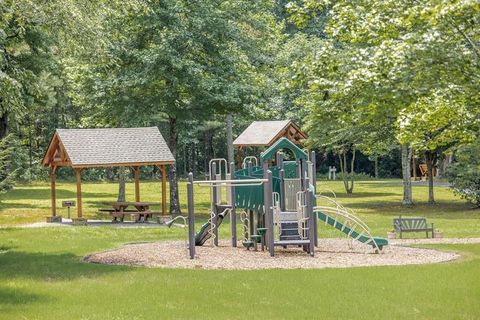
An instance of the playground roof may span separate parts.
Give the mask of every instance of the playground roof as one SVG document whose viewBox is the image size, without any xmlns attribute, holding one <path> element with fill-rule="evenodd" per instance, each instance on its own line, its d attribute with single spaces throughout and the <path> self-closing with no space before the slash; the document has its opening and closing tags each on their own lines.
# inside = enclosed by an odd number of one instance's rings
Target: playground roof
<svg viewBox="0 0 480 320">
<path fill-rule="evenodd" d="M 234 146 L 242 147 L 245 146 L 270 146 L 282 137 L 288 138 L 291 141 L 296 144 L 302 145 L 301 141 L 307 137 L 291 120 L 282 120 L 278 121 L 254 121 L 241 133 L 233 143 Z"/>
<path fill-rule="evenodd" d="M 260 158 L 263 161 L 267 161 L 273 159 L 273 158 L 277 152 L 278 151 L 282 149 L 287 149 L 291 150 L 297 160 L 299 159 L 303 159 L 308 160 L 308 156 L 306 152 L 301 149 L 291 141 L 288 139 L 283 137 L 278 140 L 271 146 L 268 149 L 261 153 Z"/>
<path fill-rule="evenodd" d="M 70 166 L 77 168 L 115 166 L 165 165 L 163 164 L 173 164 L 175 160 L 164 139 L 157 127 L 142 127 L 140 128 L 62 129 L 57 129 L 50 143 L 42 162 L 44 166 L 60 167 L 61 166 Z"/>
</svg>

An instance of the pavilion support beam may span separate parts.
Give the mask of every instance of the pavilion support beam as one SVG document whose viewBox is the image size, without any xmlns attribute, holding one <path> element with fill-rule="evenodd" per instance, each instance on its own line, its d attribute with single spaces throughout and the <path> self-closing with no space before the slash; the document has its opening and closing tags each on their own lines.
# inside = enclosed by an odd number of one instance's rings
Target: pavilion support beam
<svg viewBox="0 0 480 320">
<path fill-rule="evenodd" d="M 47 217 L 47 222 L 59 222 L 63 221 L 61 216 L 57 216 L 56 199 L 56 175 L 57 167 L 52 165 L 50 173 L 51 191 L 51 209 L 52 215 L 49 217 Z"/>
<path fill-rule="evenodd" d="M 161 165 L 160 167 L 162 178 L 162 215 L 167 215 L 167 194 L 166 185 L 167 181 L 166 170 L 166 165 Z"/>
<path fill-rule="evenodd" d="M 82 211 L 82 199 L 81 180 L 81 169 L 77 168 L 75 170 L 76 177 L 77 197 L 77 220 L 76 218 L 77 223 L 83 221 L 85 220 L 82 217 L 83 212 Z"/>
<path fill-rule="evenodd" d="M 51 170 L 50 176 L 51 180 L 51 201 L 52 217 L 55 217 L 56 215 L 56 167 L 52 167 Z"/>
<path fill-rule="evenodd" d="M 140 202 L 140 168 L 137 166 L 133 168 L 134 170 L 135 191 L 135 200 L 136 202 Z"/>
</svg>

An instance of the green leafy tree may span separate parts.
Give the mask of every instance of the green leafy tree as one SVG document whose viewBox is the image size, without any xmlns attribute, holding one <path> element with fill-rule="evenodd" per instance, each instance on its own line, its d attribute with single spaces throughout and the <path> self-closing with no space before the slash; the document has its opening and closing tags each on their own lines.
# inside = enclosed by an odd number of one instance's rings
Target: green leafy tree
<svg viewBox="0 0 480 320">
<path fill-rule="evenodd" d="M 398 138 L 401 142 L 405 143 L 409 142 L 415 149 L 424 152 L 428 175 L 429 187 L 429 195 L 428 202 L 433 205 L 434 201 L 433 180 L 434 170 L 434 165 L 440 152 L 447 151 L 456 146 L 470 142 L 474 139 L 479 126 L 472 125 L 479 121 L 475 114 L 470 112 L 466 106 L 464 101 L 455 99 L 456 94 L 449 94 L 445 92 L 434 91 L 430 96 L 420 99 L 415 103 L 404 109 L 400 112 L 399 121 L 399 131 Z"/>
<path fill-rule="evenodd" d="M 95 110 L 97 115 L 109 119 L 116 125 L 158 125 L 162 128 L 166 127 L 169 146 L 174 156 L 178 156 L 179 130 L 182 124 L 193 118 L 197 120 L 207 120 L 230 113 L 237 113 L 246 106 L 253 103 L 258 95 L 258 80 L 253 57 L 259 57 L 270 23 L 267 7 L 262 4 L 240 2 L 204 1 L 200 3 L 172 0 L 148 2 L 128 11 L 121 18 L 111 22 L 112 33 L 111 46 L 104 54 L 104 60 L 96 66 L 95 71 L 83 80 L 89 86 L 95 102 L 103 107 Z M 169 169 L 170 193 L 170 212 L 179 212 L 176 164 Z"/>
<path fill-rule="evenodd" d="M 459 148 L 455 154 L 456 162 L 449 166 L 447 170 L 447 176 L 452 186 L 451 186 L 455 193 L 459 195 L 477 207 L 480 207 L 480 159 L 478 156 L 480 153 L 480 139 L 478 139 L 472 143 Z"/>
<path fill-rule="evenodd" d="M 14 184 L 17 171 L 12 171 L 10 167 L 11 161 L 11 156 L 13 152 L 13 145 L 12 136 L 10 135 L 0 139 L 0 192 L 6 191 L 12 188 Z"/>
<path fill-rule="evenodd" d="M 323 40 L 323 47 L 299 61 L 298 74 L 307 88 L 307 94 L 299 102 L 312 106 L 312 112 L 308 117 L 312 127 L 328 126 L 319 115 L 326 113 L 346 113 L 343 117 L 352 120 L 337 123 L 358 133 L 362 138 L 358 147 L 369 145 L 367 152 L 374 153 L 390 149 L 384 147 L 386 139 L 390 146 L 399 142 L 407 143 L 402 146 L 405 204 L 412 203 L 411 195 L 410 174 L 411 145 L 407 138 L 397 142 L 393 139 L 398 136 L 397 120 L 402 110 L 412 110 L 438 91 L 446 91 L 458 96 L 450 100 L 463 101 L 469 119 L 473 119 L 479 115 L 479 100 L 478 95 L 480 58 L 478 45 L 480 38 L 479 29 L 475 27 L 479 21 L 479 4 L 474 1 L 455 2 L 415 1 L 406 0 L 396 1 L 312 1 L 290 2 L 288 8 L 293 22 L 300 27 L 309 26 L 313 18 L 326 17 L 318 27 L 318 34 L 312 41 Z M 312 130 L 310 135 L 320 141 L 325 132 L 321 130 Z M 456 123 L 462 120 L 451 120 Z"/>
</svg>

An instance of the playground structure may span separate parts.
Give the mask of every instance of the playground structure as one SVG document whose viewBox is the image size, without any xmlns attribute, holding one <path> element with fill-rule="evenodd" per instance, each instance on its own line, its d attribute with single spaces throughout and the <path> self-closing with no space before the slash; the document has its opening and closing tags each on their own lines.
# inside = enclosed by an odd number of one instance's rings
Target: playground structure
<svg viewBox="0 0 480 320">
<path fill-rule="evenodd" d="M 286 137 L 282 137 L 277 140 L 257 158 L 252 156 L 244 158 L 240 169 L 236 170 L 234 163 L 228 164 L 225 159 L 211 159 L 209 166 L 209 180 L 194 181 L 192 172 L 188 177 L 187 190 L 189 237 L 189 255 L 192 260 L 195 256 L 195 246 L 202 246 L 209 240 L 213 246 L 218 246 L 218 228 L 226 217 L 230 213 L 231 229 L 231 245 L 236 248 L 239 238 L 246 249 L 258 250 L 258 246 L 268 251 L 273 258 L 275 254 L 275 247 L 302 247 L 305 252 L 313 256 L 318 242 L 317 224 L 321 222 L 338 230 L 346 235 L 350 241 L 356 240 L 371 246 L 375 252 L 379 252 L 389 243 L 386 239 L 373 237 L 368 226 L 349 209 L 344 207 L 333 198 L 317 192 L 316 183 L 315 152 L 307 153 Z M 211 191 L 211 216 L 195 235 L 194 228 L 194 186 L 202 186 L 209 187 Z M 285 161 L 283 151 L 287 151 L 294 156 L 295 160 Z M 237 235 L 237 218 L 238 212 L 241 224 L 241 235 Z"/>
</svg>

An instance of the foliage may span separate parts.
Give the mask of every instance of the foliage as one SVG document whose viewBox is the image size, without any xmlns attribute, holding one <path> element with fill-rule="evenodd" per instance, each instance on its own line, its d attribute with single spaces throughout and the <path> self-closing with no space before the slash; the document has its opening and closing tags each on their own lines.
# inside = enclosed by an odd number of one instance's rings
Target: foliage
<svg viewBox="0 0 480 320">
<path fill-rule="evenodd" d="M 469 142 L 475 137 L 480 121 L 475 113 L 469 112 L 464 101 L 456 99 L 444 91 L 435 90 L 431 95 L 422 98 L 400 112 L 399 119 L 399 132 L 398 139 L 404 143 L 410 143 L 416 150 L 427 150 L 432 151 L 447 150 L 451 147 L 464 143 Z"/>
<path fill-rule="evenodd" d="M 17 170 L 12 171 L 11 164 L 11 156 L 13 152 L 12 141 L 12 136 L 9 135 L 0 140 L 0 193 L 12 189 L 16 176 Z"/>
<path fill-rule="evenodd" d="M 60 127 L 159 126 L 177 159 L 177 167 L 172 167 L 171 183 L 189 170 L 201 175 L 211 157 L 227 157 L 225 119 L 227 114 L 233 115 L 234 137 L 253 120 L 291 118 L 309 133 L 308 145 L 330 155 L 331 164 L 342 164 L 346 174 L 346 190 L 352 190 L 354 171 L 366 170 L 358 159 L 388 159 L 397 152 L 399 142 L 413 141 L 416 152 L 430 151 L 432 160 L 446 148 L 454 150 L 478 129 L 480 70 L 479 4 L 472 0 L 458 2 L 417 0 L 383 1 L 339 1 L 287 0 L 255 2 L 210 0 L 194 3 L 184 0 L 144 1 L 5 0 L 0 3 L 0 138 L 10 132 L 16 136 L 12 168 L 19 168 L 19 181 L 43 179 L 48 175 L 39 164 L 54 129 Z M 84 179 L 93 179 L 99 175 L 111 180 L 117 171 L 109 169 L 96 169 L 87 171 Z M 426 112 L 430 118 L 420 126 L 398 125 L 406 118 L 419 122 Z M 448 117 L 448 129 L 436 138 L 422 139 L 446 123 Z M 70 178 L 68 170 L 60 170 L 59 178 Z M 397 169 L 390 169 L 385 175 L 392 175 Z M 159 175 L 155 170 L 147 174 Z"/>
<path fill-rule="evenodd" d="M 296 103 L 309 107 L 311 111 L 307 118 L 311 144 L 334 147 L 344 140 L 369 155 L 377 156 L 390 152 L 398 142 L 409 140 L 405 136 L 416 136 L 416 145 L 426 145 L 426 141 L 420 141 L 424 133 L 414 126 L 397 126 L 397 121 L 409 114 L 411 118 L 423 117 L 422 110 L 433 108 L 432 103 L 439 103 L 436 115 L 447 113 L 452 124 L 447 132 L 440 137 L 441 144 L 455 146 L 470 134 L 456 125 L 465 125 L 467 131 L 475 127 L 479 112 L 479 100 L 478 95 L 480 60 L 478 19 L 480 7 L 476 1 L 451 2 L 417 1 L 404 0 L 398 1 L 312 1 L 291 1 L 288 6 L 292 21 L 300 28 L 310 24 L 313 18 L 324 17 L 317 26 L 318 34 L 315 38 L 310 32 L 308 37 L 321 44 L 315 50 L 301 57 L 295 65 L 297 72 L 290 82 L 303 84 L 306 94 Z M 432 132 L 438 129 L 436 119 L 431 119 Z M 464 108 L 456 113 L 453 109 L 456 105 Z M 430 123 L 425 121 L 423 129 Z M 397 135 L 401 141 L 394 141 Z M 444 120 L 446 115 L 438 117 Z"/>
<path fill-rule="evenodd" d="M 455 155 L 456 162 L 448 167 L 447 172 L 447 176 L 452 185 L 454 192 L 473 204 L 478 207 L 480 207 L 480 160 L 478 155 L 480 155 L 480 139 L 477 139 L 474 143 L 464 146 L 457 151 Z"/>
</svg>

